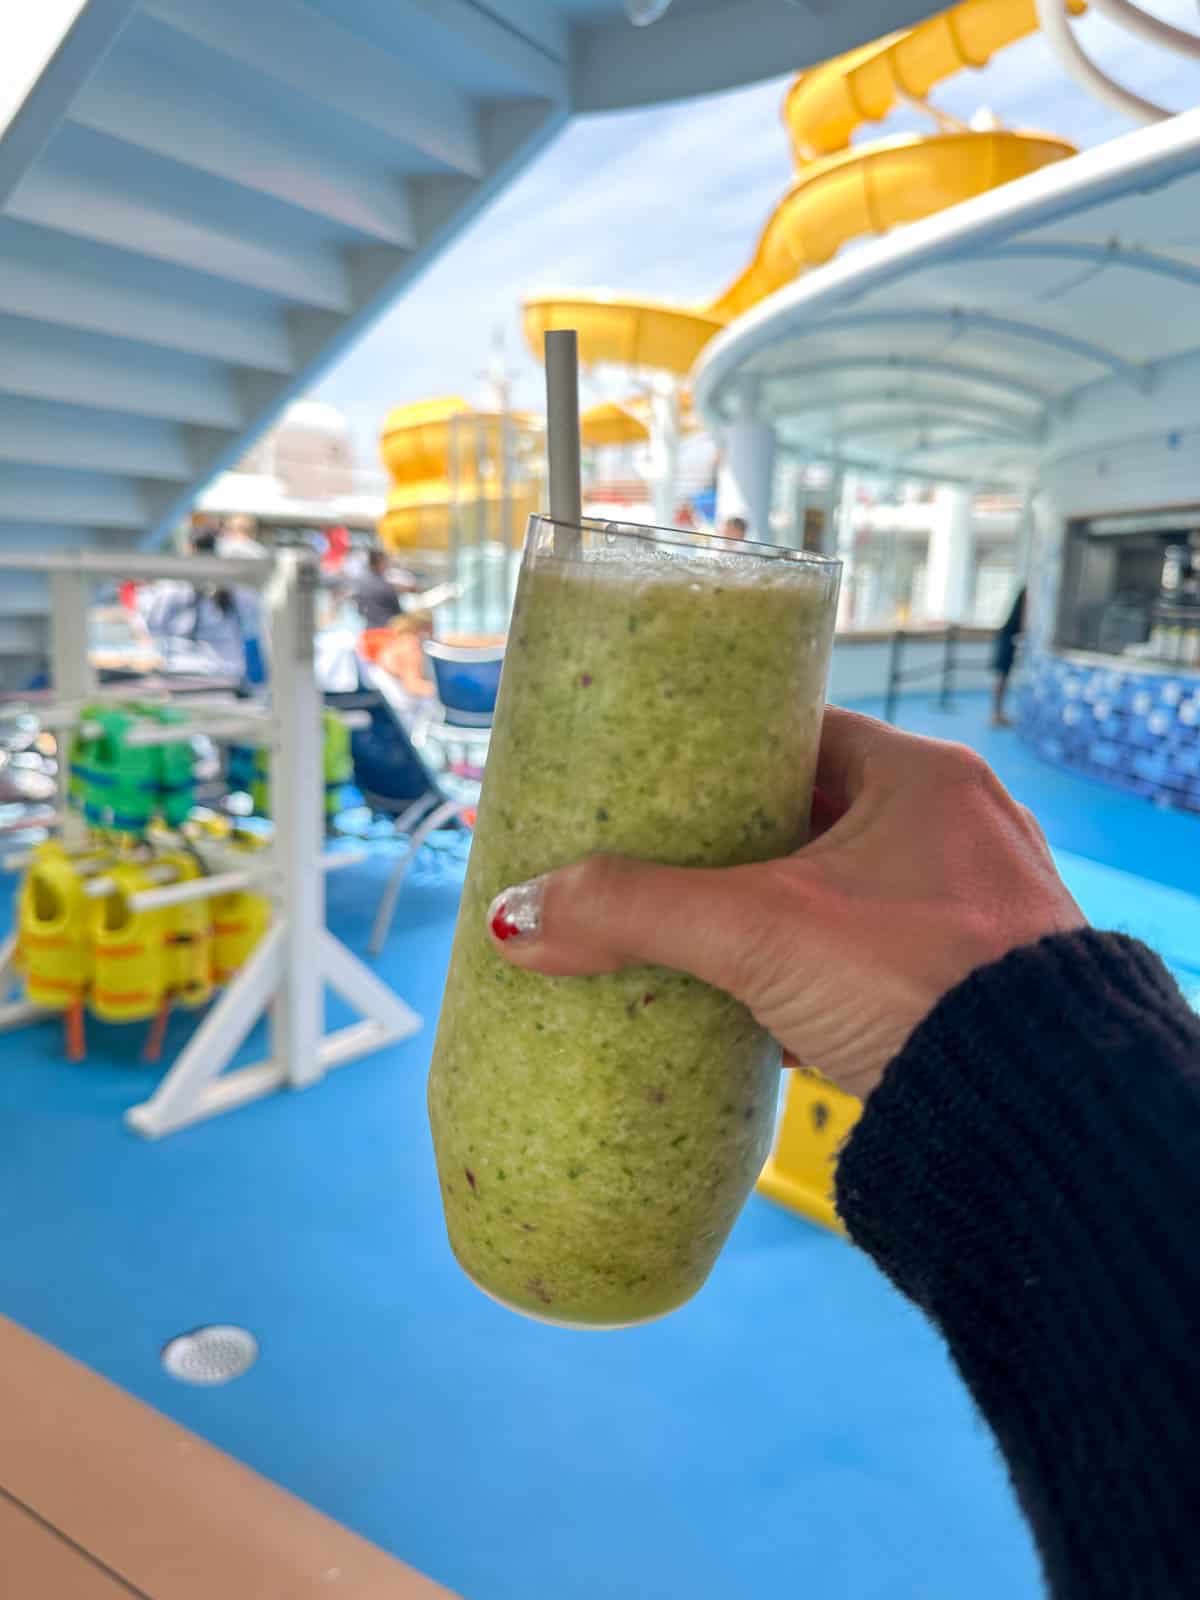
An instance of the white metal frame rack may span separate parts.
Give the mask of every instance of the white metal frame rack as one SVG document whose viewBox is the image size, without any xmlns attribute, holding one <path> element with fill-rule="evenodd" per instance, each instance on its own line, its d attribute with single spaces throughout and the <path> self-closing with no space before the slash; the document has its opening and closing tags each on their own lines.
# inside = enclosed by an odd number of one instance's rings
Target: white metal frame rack
<svg viewBox="0 0 1200 1600">
<path fill-rule="evenodd" d="M 95 581 L 173 579 L 202 583 L 218 582 L 263 588 L 272 672 L 270 717 L 239 710 L 199 711 L 190 722 L 191 731 L 230 741 L 264 743 L 272 753 L 273 848 L 247 872 L 245 882 L 273 900 L 274 916 L 269 930 L 241 971 L 225 989 L 149 1098 L 126 1113 L 126 1124 L 144 1136 L 157 1137 L 263 1097 L 278 1088 L 308 1088 L 331 1069 L 418 1032 L 422 1019 L 325 927 L 325 869 L 340 858 L 324 855 L 321 698 L 314 675 L 316 564 L 294 552 L 282 552 L 272 563 L 131 553 L 109 556 L 87 551 L 74 555 L 0 556 L 0 573 L 17 570 L 47 573 L 51 590 L 51 660 L 58 726 L 79 716 L 83 705 L 106 699 L 94 682 L 87 654 L 89 590 Z M 260 1062 L 227 1070 L 253 1025 L 266 1012 L 269 1017 L 270 1053 Z M 323 1013 L 326 984 L 358 1011 L 361 1020 L 326 1034 Z M 229 886 L 213 876 L 149 896 L 201 896 Z M 46 1014 L 23 1001 L 0 1007 L 0 1026 L 10 1027 Z M 0 986 L 12 975 L 12 940 L 0 952 Z M 66 797 L 66 760 L 60 764 L 60 798 Z M 63 825 L 68 835 L 83 825 L 69 814 Z"/>
</svg>

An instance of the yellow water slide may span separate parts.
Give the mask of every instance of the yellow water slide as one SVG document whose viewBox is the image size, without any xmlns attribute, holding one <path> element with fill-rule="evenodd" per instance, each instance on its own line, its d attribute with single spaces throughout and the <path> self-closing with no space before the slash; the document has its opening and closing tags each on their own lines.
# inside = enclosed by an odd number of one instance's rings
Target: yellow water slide
<svg viewBox="0 0 1200 1600">
<path fill-rule="evenodd" d="M 553 293 L 528 297 L 523 304 L 523 326 L 530 349 L 541 359 L 544 332 L 572 328 L 578 330 L 580 359 L 585 365 L 608 364 L 663 371 L 682 376 L 687 373 L 708 341 L 723 328 L 725 320 L 706 311 L 673 306 L 668 303 L 584 293 Z"/>
<path fill-rule="evenodd" d="M 504 421 L 499 414 L 476 411 L 460 396 L 438 398 L 394 409 L 385 418 L 381 439 L 381 453 L 391 479 L 387 510 L 378 530 L 389 549 L 447 549 L 457 505 L 469 505 L 474 513 L 499 526 L 501 521 L 499 474 L 491 470 L 503 445 Z"/>
<path fill-rule="evenodd" d="M 900 225 L 920 220 L 1076 153 L 1072 143 L 1047 135 L 998 129 L 982 131 L 963 129 L 926 136 L 904 136 L 849 148 L 804 165 L 762 233 L 752 262 L 709 309 L 722 326 L 803 272 L 828 263 L 849 240 L 871 234 L 883 234 Z"/>
<path fill-rule="evenodd" d="M 910 29 L 900 31 L 799 75 L 787 94 L 782 113 L 797 164 L 797 176 L 765 226 L 749 264 L 708 306 L 691 307 L 614 295 L 572 292 L 533 295 L 523 303 L 524 330 L 531 349 L 540 359 L 545 331 L 577 328 L 582 361 L 685 376 L 709 341 L 730 321 L 807 270 L 828 263 L 845 244 L 937 213 L 1075 153 L 1068 142 L 1043 133 L 963 128 L 942 117 L 939 132 L 851 145 L 861 126 L 884 119 L 900 102 L 922 105 L 932 88 L 965 68 L 983 67 L 996 52 L 1037 30 L 1036 0 L 961 0 L 958 5 Z M 501 524 L 499 463 L 505 423 L 499 413 L 478 412 L 457 396 L 393 410 L 383 425 L 382 452 L 393 481 L 380 533 L 392 548 L 445 548 L 465 504 L 492 526 Z M 638 403 L 597 407 L 582 418 L 585 445 L 631 443 L 647 436 Z M 508 526 L 520 532 L 533 499 L 533 489 L 517 487 Z M 1084 0 L 1068 0 L 1073 14 L 1085 11 Z M 528 428 L 533 419 L 509 417 L 509 423 Z"/>
<path fill-rule="evenodd" d="M 710 305 L 697 308 L 578 292 L 533 295 L 524 302 L 524 329 L 531 349 L 540 358 L 545 330 L 575 327 L 584 364 L 612 363 L 685 375 L 709 340 L 734 318 L 805 271 L 828 262 L 847 242 L 929 216 L 1075 153 L 1072 144 L 1045 134 L 943 126 L 940 132 L 851 146 L 852 135 L 865 123 L 882 120 L 902 101 L 921 105 L 932 88 L 964 68 L 985 66 L 995 52 L 1037 30 L 1036 0 L 961 0 L 954 8 L 799 75 L 782 108 L 799 171 L 792 185 L 768 221 L 749 265 Z M 1069 0 L 1075 15 L 1085 10 L 1084 0 Z"/>
<path fill-rule="evenodd" d="M 388 549 L 448 549 L 457 518 L 467 534 L 519 544 L 529 515 L 538 508 L 539 486 L 525 478 L 512 481 L 502 469 L 502 456 L 540 424 L 525 412 L 482 411 L 453 395 L 393 409 L 384 420 L 380 450 L 391 479 L 386 512 L 379 525 L 380 535 Z M 611 401 L 586 411 L 580 421 L 584 445 L 597 447 L 635 443 L 648 437 L 647 425 L 632 409 Z"/>
<path fill-rule="evenodd" d="M 581 443 L 588 449 L 629 445 L 645 441 L 649 436 L 649 429 L 634 404 L 627 405 L 616 402 L 604 402 L 585 411 L 580 418 Z"/>
<path fill-rule="evenodd" d="M 997 52 L 1038 30 L 1036 0 L 960 0 L 959 4 L 910 29 L 894 33 L 800 74 L 789 91 L 782 109 L 797 165 L 846 149 L 859 126 L 884 120 L 899 102 L 923 102 L 933 88 L 964 69 L 985 67 Z M 1070 13 L 1080 16 L 1087 9 L 1084 0 L 1067 0 Z"/>
</svg>

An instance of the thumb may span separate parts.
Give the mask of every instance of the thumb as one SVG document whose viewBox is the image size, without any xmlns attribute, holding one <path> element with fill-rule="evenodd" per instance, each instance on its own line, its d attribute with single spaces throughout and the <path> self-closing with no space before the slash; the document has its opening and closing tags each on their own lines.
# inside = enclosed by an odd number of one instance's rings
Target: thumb
<svg viewBox="0 0 1200 1600">
<path fill-rule="evenodd" d="M 493 942 L 506 959 L 518 966 L 553 976 L 576 976 L 612 972 L 631 965 L 654 964 L 690 974 L 752 1006 L 786 951 L 799 864 L 789 862 L 786 886 L 778 862 L 721 869 L 689 869 L 598 855 L 502 892 L 489 907 L 488 924 Z"/>
</svg>

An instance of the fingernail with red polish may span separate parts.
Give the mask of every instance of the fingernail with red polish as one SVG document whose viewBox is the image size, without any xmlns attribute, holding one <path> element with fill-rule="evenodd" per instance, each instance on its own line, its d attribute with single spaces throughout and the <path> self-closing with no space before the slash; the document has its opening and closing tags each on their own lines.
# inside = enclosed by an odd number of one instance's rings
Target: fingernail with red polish
<svg viewBox="0 0 1200 1600">
<path fill-rule="evenodd" d="M 540 931 L 542 915 L 543 880 L 536 879 L 504 890 L 492 903 L 488 912 L 488 923 L 493 937 L 502 943 L 514 938 L 530 938 Z"/>
</svg>

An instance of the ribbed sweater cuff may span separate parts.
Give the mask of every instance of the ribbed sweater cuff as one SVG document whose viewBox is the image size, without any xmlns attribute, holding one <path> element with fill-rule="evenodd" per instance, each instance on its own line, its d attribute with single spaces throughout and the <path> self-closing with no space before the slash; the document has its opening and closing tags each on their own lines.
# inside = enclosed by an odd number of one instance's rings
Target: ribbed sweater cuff
<svg viewBox="0 0 1200 1600">
<path fill-rule="evenodd" d="M 886 1072 L 842 1154 L 837 1177 L 838 1208 L 854 1241 L 941 1327 L 964 1378 L 999 1439 L 1058 1597 L 1100 1600 L 1183 1595 L 1197 1574 L 1181 1566 L 1199 1514 L 1196 1435 L 1200 1366 L 1200 1024 L 1158 958 L 1136 940 L 1087 930 L 1046 939 L 979 970 L 941 1001 Z M 1163 1527 L 1178 1527 L 1179 1540 L 1163 1539 Z"/>
</svg>

